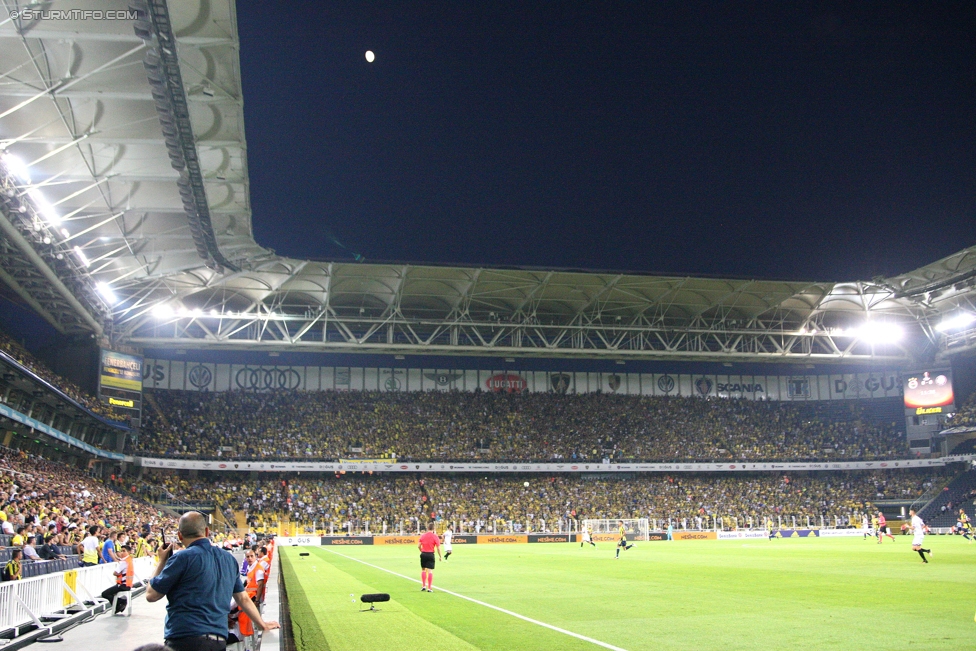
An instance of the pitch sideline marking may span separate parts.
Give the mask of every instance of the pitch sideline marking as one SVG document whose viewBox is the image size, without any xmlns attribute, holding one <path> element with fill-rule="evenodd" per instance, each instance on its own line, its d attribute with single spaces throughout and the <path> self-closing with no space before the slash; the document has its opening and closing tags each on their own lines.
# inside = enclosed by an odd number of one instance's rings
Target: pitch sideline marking
<svg viewBox="0 0 976 651">
<path fill-rule="evenodd" d="M 536 620 L 512 611 L 442 588 L 437 591 L 445 593 L 503 613 L 533 624 L 588 642 L 613 651 L 626 651 L 625 649 L 543 622 Z M 324 547 L 320 547 L 326 551 L 357 562 L 415 583 L 421 583 L 416 579 L 396 572 L 338 552 Z"/>
</svg>

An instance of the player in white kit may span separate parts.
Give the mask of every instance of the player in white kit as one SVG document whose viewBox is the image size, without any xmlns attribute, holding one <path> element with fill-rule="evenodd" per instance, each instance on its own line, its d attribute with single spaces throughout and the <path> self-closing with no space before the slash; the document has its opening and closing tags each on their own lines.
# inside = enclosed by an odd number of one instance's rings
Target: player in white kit
<svg viewBox="0 0 976 651">
<path fill-rule="evenodd" d="M 592 539 L 590 532 L 588 527 L 584 527 L 582 532 L 581 541 L 581 545 L 580 543 L 581 549 L 587 543 L 594 547 L 596 546 Z"/>
<path fill-rule="evenodd" d="M 917 515 L 915 509 L 910 509 L 911 525 L 913 533 L 912 550 L 918 553 L 925 564 L 929 562 L 925 557 L 925 552 L 932 556 L 932 551 L 922 547 L 927 527 L 921 518 Z"/>
<path fill-rule="evenodd" d="M 444 558 L 445 563 L 449 558 L 452 552 L 452 543 L 453 533 L 452 528 L 448 526 L 443 535 L 443 548 L 445 553 Z"/>
</svg>

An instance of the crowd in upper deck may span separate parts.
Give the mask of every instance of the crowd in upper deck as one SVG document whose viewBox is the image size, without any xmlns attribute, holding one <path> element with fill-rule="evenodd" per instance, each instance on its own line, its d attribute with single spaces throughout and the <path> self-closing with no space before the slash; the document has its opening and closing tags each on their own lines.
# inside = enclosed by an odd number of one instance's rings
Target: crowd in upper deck
<svg viewBox="0 0 976 651">
<path fill-rule="evenodd" d="M 870 422 L 854 404 L 841 420 L 831 417 L 822 405 L 685 397 L 647 397 L 605 394 L 563 395 L 552 393 L 426 392 L 401 393 L 284 391 L 271 393 L 154 391 L 154 401 L 160 410 L 145 410 L 143 433 L 133 453 L 201 458 L 300 459 L 374 458 L 394 456 L 400 459 L 469 461 L 476 460 L 634 460 L 657 461 L 877 459 L 908 456 L 905 438 L 893 423 Z"/>
<path fill-rule="evenodd" d="M 111 420 L 123 421 L 127 418 L 114 413 L 110 408 L 103 404 L 95 397 L 86 392 L 69 380 L 55 373 L 11 337 L 0 330 L 0 349 L 12 358 L 18 364 L 55 387 L 88 410 L 98 415 Z"/>
</svg>

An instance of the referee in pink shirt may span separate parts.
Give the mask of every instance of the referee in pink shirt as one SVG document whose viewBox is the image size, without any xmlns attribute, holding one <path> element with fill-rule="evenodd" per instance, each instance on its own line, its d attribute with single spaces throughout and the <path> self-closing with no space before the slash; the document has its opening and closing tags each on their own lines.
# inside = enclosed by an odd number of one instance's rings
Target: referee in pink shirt
<svg viewBox="0 0 976 651">
<path fill-rule="evenodd" d="M 441 548 L 439 536 L 434 531 L 435 526 L 434 522 L 430 522 L 427 527 L 427 531 L 419 538 L 418 548 L 421 552 L 420 557 L 422 584 L 422 591 L 432 592 L 433 571 L 435 566 L 434 553 L 436 550 L 438 560 L 441 560 Z"/>
</svg>

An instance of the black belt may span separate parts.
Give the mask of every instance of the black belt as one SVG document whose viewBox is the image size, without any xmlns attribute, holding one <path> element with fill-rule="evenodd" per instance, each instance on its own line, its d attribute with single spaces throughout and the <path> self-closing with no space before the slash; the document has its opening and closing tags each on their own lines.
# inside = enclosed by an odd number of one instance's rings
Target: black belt
<svg viewBox="0 0 976 651">
<path fill-rule="evenodd" d="M 164 641 L 168 644 L 170 641 L 175 642 L 182 640 L 193 639 L 205 639 L 215 641 L 226 641 L 227 637 L 214 634 L 205 634 L 203 635 L 193 636 L 189 636 L 178 638 L 169 638 Z"/>
</svg>

